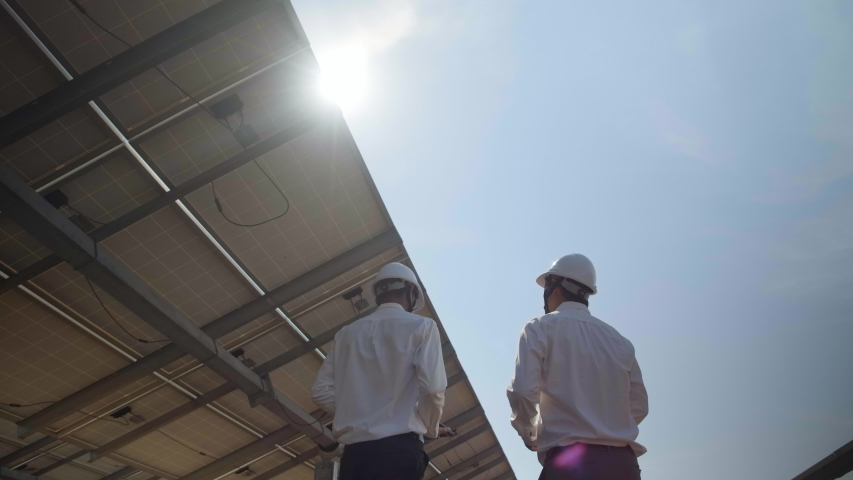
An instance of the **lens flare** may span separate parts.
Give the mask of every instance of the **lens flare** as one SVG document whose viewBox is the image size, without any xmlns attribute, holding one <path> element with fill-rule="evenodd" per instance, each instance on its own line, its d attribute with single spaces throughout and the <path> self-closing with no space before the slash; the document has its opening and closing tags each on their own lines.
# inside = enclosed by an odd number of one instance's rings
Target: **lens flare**
<svg viewBox="0 0 853 480">
<path fill-rule="evenodd" d="M 564 469 L 571 469 L 576 467 L 580 464 L 586 450 L 586 446 L 582 443 L 577 443 L 570 446 L 557 454 L 553 462 L 556 467 Z"/>
<path fill-rule="evenodd" d="M 329 100 L 337 103 L 344 111 L 351 110 L 359 105 L 363 99 L 366 92 L 367 82 L 367 56 L 363 49 L 356 47 L 348 47 L 327 52 L 318 58 L 321 66 L 321 73 L 319 83 L 319 89 L 322 95 Z"/>
</svg>

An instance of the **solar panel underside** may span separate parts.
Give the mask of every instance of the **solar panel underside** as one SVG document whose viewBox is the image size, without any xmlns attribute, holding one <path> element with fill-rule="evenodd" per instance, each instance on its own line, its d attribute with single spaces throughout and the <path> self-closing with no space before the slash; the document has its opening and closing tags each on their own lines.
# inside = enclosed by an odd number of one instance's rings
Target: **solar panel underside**
<svg viewBox="0 0 853 480">
<path fill-rule="evenodd" d="M 98 245 L 194 323 L 203 328 L 271 291 L 291 290 L 285 301 L 216 336 L 223 347 L 241 350 L 250 367 L 276 361 L 269 375 L 276 388 L 306 412 L 320 413 L 310 398 L 310 388 L 336 329 L 374 307 L 372 301 L 359 311 L 341 295 L 359 286 L 366 290 L 379 267 L 392 260 L 412 264 L 401 242 L 394 242 L 348 264 L 339 261 L 395 230 L 341 114 L 290 136 L 301 120 L 319 109 L 313 86 L 319 69 L 290 3 L 284 1 L 204 40 L 159 65 L 160 69 L 196 100 L 190 99 L 153 68 L 92 99 L 107 120 L 88 104 L 75 109 L 0 151 L 0 161 L 43 195 L 59 189 L 69 200 L 60 210 L 91 234 L 176 188 L 217 168 L 223 173 L 183 194 L 182 206 L 171 202 L 103 236 Z M 21 279 L 0 295 L 0 402 L 33 406 L 0 406 L 0 458 L 48 435 L 57 440 L 33 452 L 19 455 L 5 465 L 49 479 L 94 480 L 116 473 L 120 478 L 217 479 L 248 465 L 250 473 L 278 479 L 312 479 L 315 443 L 297 434 L 272 443 L 263 443 L 288 423 L 279 416 L 250 405 L 246 396 L 193 356 L 178 355 L 131 379 L 99 393 L 40 426 L 35 434 L 20 439 L 14 424 L 34 417 L 53 403 L 66 406 L 69 397 L 122 372 L 165 347 L 168 340 L 141 317 L 87 279 L 0 212 L 0 268 L 3 278 Z M 47 54 L 51 54 L 74 78 L 130 49 L 82 16 L 67 0 L 6 0 L 15 14 L 0 9 L 0 115 L 22 108 L 66 81 Z M 426 446 L 435 453 L 427 478 L 515 478 L 442 329 L 449 386 L 444 421 L 456 423 L 463 440 L 441 439 Z M 137 45 L 219 3 L 211 0 L 92 0 L 81 2 L 94 19 L 130 45 Z M 261 140 L 282 139 L 272 149 L 241 166 L 230 166 L 245 150 L 230 131 L 194 102 L 209 104 L 236 93 L 245 105 L 239 122 L 251 125 Z M 109 414 L 130 404 L 135 418 L 112 419 Z M 252 224 L 287 213 L 258 227 L 239 227 L 229 222 Z M 438 318 L 430 301 L 420 314 Z M 306 340 L 321 337 L 315 348 L 304 348 Z M 104 455 L 90 462 L 90 452 L 103 449 Z M 225 213 L 216 209 L 213 187 Z M 171 420 L 149 428 L 166 414 Z"/>
</svg>

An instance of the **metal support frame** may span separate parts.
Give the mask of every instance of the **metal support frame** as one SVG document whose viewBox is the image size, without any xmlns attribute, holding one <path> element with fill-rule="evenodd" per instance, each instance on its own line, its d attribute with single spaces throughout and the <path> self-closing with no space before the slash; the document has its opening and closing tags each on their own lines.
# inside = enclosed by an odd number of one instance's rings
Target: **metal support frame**
<svg viewBox="0 0 853 480">
<path fill-rule="evenodd" d="M 278 4 L 278 0 L 243 0 L 221 2 L 151 37 L 43 95 L 37 99 L 0 118 L 0 149 L 9 145 L 77 108 L 84 106 L 91 100 L 102 95 L 178 54 L 231 27 Z"/>
<path fill-rule="evenodd" d="M 226 383 L 188 402 L 181 405 L 158 417 L 145 423 L 132 431 L 113 440 L 93 450 L 90 455 L 90 461 L 94 461 L 139 439 L 155 431 L 236 390 L 236 386 Z M 372 310 L 349 320 L 315 337 L 310 341 L 293 348 L 282 354 L 252 369 L 259 375 L 266 375 L 323 345 L 333 340 L 336 333 L 345 326 L 371 313 Z"/>
<path fill-rule="evenodd" d="M 315 447 L 300 454 L 288 461 L 274 467 L 267 471 L 255 476 L 253 480 L 269 480 L 287 471 L 292 469 L 318 455 L 319 453 L 319 448 Z"/>
<path fill-rule="evenodd" d="M 510 470 L 490 480 L 515 480 L 516 478 L 514 473 L 510 468 Z"/>
<path fill-rule="evenodd" d="M 360 245 L 349 250 L 262 296 L 205 325 L 201 330 L 206 334 L 214 338 L 218 338 L 234 330 L 288 302 L 316 288 L 372 258 L 402 241 L 395 230 L 389 230 Z M 166 366 L 185 354 L 178 346 L 170 344 L 99 380 L 61 400 L 18 422 L 19 427 L 24 427 L 24 436 L 44 427 L 57 420 L 73 413 L 83 406 L 90 404 L 105 396 Z"/>
<path fill-rule="evenodd" d="M 427 453 L 431 456 L 436 456 L 441 455 L 466 442 L 482 433 L 483 433 L 491 429 L 491 425 L 487 422 L 482 424 L 461 435 L 454 437 L 448 442 L 434 449 L 429 450 Z"/>
<path fill-rule="evenodd" d="M 466 459 L 446 471 L 442 472 L 441 477 L 448 478 L 463 472 L 479 461 L 483 461 L 497 453 L 503 453 L 500 444 L 496 444 L 482 451 L 477 453 L 473 456 Z"/>
<path fill-rule="evenodd" d="M 0 459 L 0 466 L 10 465 L 17 460 L 28 456 L 33 453 L 58 441 L 58 439 L 50 436 L 46 436 L 38 440 L 15 451 L 8 454 Z"/>
<path fill-rule="evenodd" d="M 26 268 L 20 272 L 18 272 L 19 274 L 23 273 L 23 276 L 17 274 L 8 279 L 7 281 L 0 283 L 0 294 L 25 282 L 46 271 L 61 263 L 59 257 L 54 256 L 50 256 L 36 263 L 41 263 L 38 265 L 38 269 L 31 269 Z M 152 129 L 146 125 L 144 126 L 145 130 L 140 134 L 136 136 L 140 137 L 149 134 L 153 131 L 156 131 L 157 128 L 161 128 L 175 120 L 178 116 L 170 116 L 167 120 L 157 123 L 154 129 Z M 102 480 L 110 480 L 129 474 L 135 470 L 133 467 L 126 467 L 103 478 Z M 448 387 L 468 377 L 463 373 L 465 372 L 461 372 L 451 377 L 448 380 Z M 452 355 L 455 355 L 452 346 L 449 345 L 449 342 L 445 342 L 443 346 L 444 350 L 444 357 L 446 358 Z M 277 469 L 282 467 L 282 466 L 293 462 L 297 459 L 309 454 L 313 457 L 317 449 L 312 449 L 299 455 L 295 458 L 283 465 L 275 468 Z M 298 23 L 295 19 L 295 12 L 293 12 L 292 7 L 288 9 L 288 14 L 291 18 L 291 21 L 296 23 L 297 30 L 300 30 Z M 179 109 L 185 107 L 181 104 L 180 106 L 176 106 L 182 114 L 187 113 L 191 113 L 195 109 L 194 105 L 184 110 Z M 375 186 L 373 186 L 372 178 L 371 180 L 368 173 L 368 179 L 370 184 L 373 188 L 372 189 L 378 198 L 378 194 L 375 190 Z M 448 422 L 458 421 L 459 417 L 461 417 L 471 412 L 470 410 L 461 415 L 452 419 Z M 358 153 L 357 147 L 354 146 L 354 141 L 350 138 L 357 154 L 358 159 L 359 159 L 363 165 L 363 161 Z M 488 428 L 488 423 L 479 426 L 475 429 L 481 429 L 482 427 L 484 432 L 487 426 Z M 209 97 L 212 98 L 221 94 L 223 90 L 212 93 L 214 94 Z M 42 271 L 34 274 L 34 270 L 38 271 L 37 270 L 44 267 L 46 265 L 50 265 Z M 509 478 L 506 473 L 496 478 Z M 43 441 L 47 442 L 50 437 L 46 437 L 38 441 L 40 442 Z M 384 206 L 380 205 L 386 217 L 388 217 L 387 213 L 384 208 Z M 0 134 L 0 143 L 6 138 Z M 482 409 L 478 406 L 471 410 L 480 409 L 480 413 L 482 413 Z M 268 65 L 270 66 L 263 67 L 262 71 L 267 69 L 273 65 Z M 81 452 L 77 452 L 79 453 L 73 455 L 74 458 L 77 458 Z M 288 8 L 290 6 L 288 2 L 284 2 Z M 386 219 L 388 220 L 389 224 L 394 225 L 390 222 L 390 217 Z M 304 39 L 304 33 L 299 37 Z M 51 442 L 47 443 L 52 443 L 56 439 L 51 439 Z M 142 130 L 142 128 L 137 128 L 136 131 Z M 109 65 L 112 61 L 105 62 Z M 299 465 L 298 463 L 294 463 L 293 466 Z M 158 477 L 154 476 L 151 480 L 153 480 Z M 44 123 L 49 123 L 50 119 Z M 228 391 L 233 391 L 233 387 Z M 307 46 L 304 46 L 301 48 L 307 48 Z M 85 449 L 82 453 L 86 453 Z M 346 136 L 351 137 L 351 134 Z M 96 255 L 98 250 L 95 250 Z M 27 447 L 25 447 L 20 450 L 23 450 Z M 270 472 L 265 472 L 263 475 Z M 27 477 L 34 478 L 28 475 Z M 73 459 L 67 460 L 69 461 L 74 460 Z M 506 472 L 511 474 L 513 472 Z M 86 101 L 83 101 L 82 105 Z M 319 338 L 314 340 L 320 340 Z M 308 351 L 312 351 L 309 348 Z M 228 3 L 227 1 L 223 3 Z M 307 40 L 305 44 L 307 45 Z M 158 118 L 163 118 L 162 116 Z M 144 216 L 140 218 L 144 218 L 145 214 Z M 16 451 L 12 453 L 17 453 Z M 306 457 L 307 459 L 311 457 Z M 59 114 L 60 116 L 63 114 Z M 5 118 L 2 120 L 6 120 Z M 393 230 L 393 226 L 391 229 Z M 50 466 L 54 468 L 56 467 Z M 293 468 L 292 466 L 289 468 Z M 153 64 L 156 65 L 157 63 Z M 259 0 L 257 1 L 263 1 Z M 266 297 L 266 295 L 263 296 Z"/>
<path fill-rule="evenodd" d="M 34 472 L 33 471 L 33 475 L 38 477 L 55 469 L 73 461 L 74 460 L 81 457 L 89 452 L 84 449 L 78 451 L 63 458 Z"/>
<path fill-rule="evenodd" d="M 476 469 L 455 480 L 472 480 L 477 476 L 506 461 L 507 460 L 506 456 L 502 454 L 497 458 L 491 461 L 476 468 Z"/>
<path fill-rule="evenodd" d="M 461 371 L 456 374 L 452 375 L 452 376 L 447 378 L 447 389 L 463 380 L 467 379 L 467 374 L 463 371 Z"/>
<path fill-rule="evenodd" d="M 477 416 L 484 415 L 484 411 L 481 405 L 477 405 L 445 422 L 442 422 L 448 427 L 453 428 L 457 428 L 462 425 L 468 422 Z"/>
<path fill-rule="evenodd" d="M 320 111 L 309 114 L 282 131 L 209 169 L 127 213 L 115 220 L 90 232 L 92 238 L 99 241 L 109 237 L 202 187 L 255 160 L 294 139 L 322 125 L 332 118 L 326 111 Z M 0 295 L 46 272 L 63 261 L 59 256 L 52 254 L 17 272 L 0 283 Z"/>
<path fill-rule="evenodd" d="M 146 422 L 130 432 L 119 437 L 95 449 L 90 452 L 90 461 L 94 461 L 119 449 L 143 437 L 148 435 L 173 422 L 236 390 L 235 386 L 229 383 L 225 383 L 202 395 L 185 403 L 154 419 Z"/>
<path fill-rule="evenodd" d="M 39 480 L 39 477 L 18 470 L 14 470 L 6 467 L 0 467 L 0 479 L 5 480 Z"/>
<path fill-rule="evenodd" d="M 100 480 L 117 480 L 124 476 L 136 471 L 133 467 L 127 466 L 113 473 L 101 478 Z"/>
<path fill-rule="evenodd" d="M 315 448 L 303 453 L 292 459 L 261 474 L 254 479 L 257 480 L 268 480 L 284 472 L 293 468 L 299 464 L 311 459 L 319 453 L 319 449 Z M 444 424 L 454 428 L 469 422 L 478 416 L 484 414 L 482 406 L 478 405 L 444 422 Z M 466 440 L 457 441 L 457 439 L 453 439 L 451 443 L 454 443 L 454 447 Z M 438 455 L 442 453 L 435 453 L 434 450 L 427 452 L 432 455 Z M 488 426 L 488 421 L 484 425 Z M 293 439 L 298 441 L 298 438 Z"/>
<path fill-rule="evenodd" d="M 179 480 L 210 480 L 227 473 L 246 464 L 247 460 L 254 458 L 260 454 L 268 452 L 278 444 L 288 444 L 300 437 L 297 425 L 287 425 L 232 452 L 180 478 Z M 317 410 L 311 413 L 310 419 L 319 425 L 318 421 L 326 413 L 321 410 Z"/>
<path fill-rule="evenodd" d="M 0 295 L 12 290 L 24 283 L 40 275 L 61 264 L 62 260 L 58 256 L 51 254 L 44 258 L 39 260 L 15 273 L 10 275 L 9 278 L 0 281 Z"/>
<path fill-rule="evenodd" d="M 802 473 L 796 476 L 793 480 L 834 480 L 842 477 L 853 470 L 853 440 L 844 445 Z"/>
<path fill-rule="evenodd" d="M 157 294 L 143 281 L 116 261 L 108 252 L 97 248 L 95 241 L 54 208 L 5 166 L 0 166 L 0 197 L 6 214 L 20 226 L 78 270 L 93 280 L 104 290 L 173 342 L 177 347 L 199 359 L 215 372 L 248 395 L 261 394 L 259 402 L 272 413 L 293 424 L 296 428 L 324 446 L 335 444 L 331 433 L 321 425 L 315 424 L 309 414 L 288 398 L 282 395 L 271 385 L 233 356 L 216 341 L 166 300 Z M 26 434 L 31 431 L 24 427 L 20 433 Z M 254 302 L 247 305 L 251 309 Z"/>
</svg>

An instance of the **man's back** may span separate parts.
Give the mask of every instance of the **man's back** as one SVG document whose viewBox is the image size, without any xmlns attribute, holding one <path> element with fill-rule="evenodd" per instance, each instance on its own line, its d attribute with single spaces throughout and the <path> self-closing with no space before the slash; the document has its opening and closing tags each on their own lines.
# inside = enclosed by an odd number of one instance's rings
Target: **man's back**
<svg viewBox="0 0 853 480">
<path fill-rule="evenodd" d="M 525 326 L 519 349 L 519 362 L 510 395 L 511 401 L 527 403 L 537 397 L 541 416 L 537 444 L 541 454 L 553 447 L 581 443 L 617 446 L 630 445 L 637 455 L 645 453 L 646 449 L 635 441 L 638 434 L 637 424 L 648 414 L 647 397 L 632 344 L 609 325 L 592 316 L 584 305 L 576 302 L 565 302 L 554 312 L 533 320 Z M 518 421 L 527 421 L 522 413 Z"/>
<path fill-rule="evenodd" d="M 340 443 L 347 444 L 368 441 L 411 432 L 436 436 L 435 430 L 440 416 L 446 379 L 441 353 L 439 333 L 435 321 L 406 312 L 396 303 L 379 305 L 376 312 L 344 328 L 336 335 L 334 347 L 319 374 L 314 391 L 314 401 L 328 410 L 335 412 L 334 433 Z"/>
</svg>

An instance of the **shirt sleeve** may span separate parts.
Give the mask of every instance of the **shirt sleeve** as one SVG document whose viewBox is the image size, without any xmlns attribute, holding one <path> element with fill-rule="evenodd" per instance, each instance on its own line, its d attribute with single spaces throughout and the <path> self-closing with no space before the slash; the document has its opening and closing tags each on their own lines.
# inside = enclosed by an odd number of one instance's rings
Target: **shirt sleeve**
<svg viewBox="0 0 853 480">
<path fill-rule="evenodd" d="M 512 412 L 510 417 L 511 423 L 527 445 L 535 444 L 540 419 L 537 407 L 540 401 L 540 392 L 543 381 L 542 375 L 543 365 L 546 354 L 547 345 L 538 324 L 531 322 L 526 325 L 521 334 L 518 348 L 515 373 L 507 392 L 507 394 Z"/>
<path fill-rule="evenodd" d="M 644 385 L 640 368 L 635 358 L 632 368 L 629 373 L 630 385 L 630 406 L 633 419 L 639 425 L 649 412 L 647 392 Z"/>
<path fill-rule="evenodd" d="M 334 363 L 334 349 L 332 349 L 326 357 L 320 369 L 312 389 L 312 400 L 324 410 L 331 414 L 335 413 Z"/>
<path fill-rule="evenodd" d="M 419 392 L 419 399 L 417 407 L 417 411 L 427 430 L 425 436 L 431 438 L 437 438 L 445 397 L 445 392 L 447 385 L 447 381 L 441 346 L 439 331 L 435 322 L 430 321 L 428 329 L 425 333 L 424 339 L 415 352 L 414 361 L 418 382 Z"/>
</svg>

